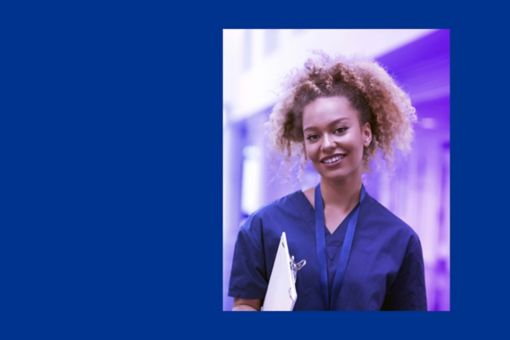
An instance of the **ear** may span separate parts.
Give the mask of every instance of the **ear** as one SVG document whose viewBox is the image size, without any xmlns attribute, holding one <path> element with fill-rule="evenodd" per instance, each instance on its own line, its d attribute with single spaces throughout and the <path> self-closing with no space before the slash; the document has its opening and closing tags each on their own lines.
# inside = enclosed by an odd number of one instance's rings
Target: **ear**
<svg viewBox="0 0 510 340">
<path fill-rule="evenodd" d="M 371 144 L 372 138 L 372 132 L 371 127 L 369 122 L 367 122 L 363 124 L 361 130 L 362 134 L 363 144 L 366 148 L 367 147 Z"/>
</svg>

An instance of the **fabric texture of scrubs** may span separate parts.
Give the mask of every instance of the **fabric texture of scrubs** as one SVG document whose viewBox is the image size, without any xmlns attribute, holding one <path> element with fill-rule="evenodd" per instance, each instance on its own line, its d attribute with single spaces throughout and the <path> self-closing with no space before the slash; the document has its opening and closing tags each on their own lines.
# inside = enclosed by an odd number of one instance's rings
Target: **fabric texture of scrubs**
<svg viewBox="0 0 510 340">
<path fill-rule="evenodd" d="M 264 299 L 275 256 L 282 232 L 286 232 L 290 255 L 294 255 L 296 262 L 306 258 L 307 264 L 297 274 L 296 288 L 298 296 L 294 310 L 426 310 L 426 295 L 422 249 L 417 234 L 404 222 L 367 194 L 360 204 L 358 221 L 351 252 L 342 285 L 338 294 L 332 297 L 331 291 L 335 291 L 333 279 L 338 262 L 337 254 L 345 237 L 345 230 L 351 214 L 343 221 L 336 231 L 332 234 L 325 228 L 329 294 L 330 298 L 329 305 L 323 299 L 320 268 L 317 257 L 315 237 L 315 211 L 303 192 L 297 191 L 280 199 L 251 215 L 241 227 L 236 242 L 230 280 L 229 295 L 235 298 L 252 299 Z"/>
</svg>

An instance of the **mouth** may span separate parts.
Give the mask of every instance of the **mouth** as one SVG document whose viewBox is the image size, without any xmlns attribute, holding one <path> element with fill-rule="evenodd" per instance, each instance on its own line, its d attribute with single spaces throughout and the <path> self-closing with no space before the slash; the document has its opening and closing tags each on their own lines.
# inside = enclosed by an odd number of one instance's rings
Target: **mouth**
<svg viewBox="0 0 510 340">
<path fill-rule="evenodd" d="M 337 164 L 341 162 L 343 158 L 347 155 L 343 154 L 336 154 L 334 155 L 322 158 L 320 161 L 322 163 L 328 166 L 336 165 Z"/>
</svg>

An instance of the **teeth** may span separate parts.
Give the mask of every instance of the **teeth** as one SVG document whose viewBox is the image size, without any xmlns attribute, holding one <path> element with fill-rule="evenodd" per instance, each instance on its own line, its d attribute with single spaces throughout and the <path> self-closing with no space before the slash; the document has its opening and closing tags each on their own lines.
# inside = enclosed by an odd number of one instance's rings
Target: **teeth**
<svg viewBox="0 0 510 340">
<path fill-rule="evenodd" d="M 334 156 L 336 157 L 329 158 L 323 161 L 324 163 L 329 164 L 336 162 L 342 158 L 341 156 Z"/>
</svg>

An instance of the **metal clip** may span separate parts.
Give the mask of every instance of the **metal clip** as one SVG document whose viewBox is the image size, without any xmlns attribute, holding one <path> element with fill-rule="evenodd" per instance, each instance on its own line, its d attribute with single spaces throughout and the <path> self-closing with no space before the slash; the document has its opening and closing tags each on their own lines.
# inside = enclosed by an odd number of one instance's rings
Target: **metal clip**
<svg viewBox="0 0 510 340">
<path fill-rule="evenodd" d="M 303 268 L 306 264 L 306 260 L 304 259 L 296 263 L 295 260 L 294 256 L 291 256 L 290 267 L 293 275 L 294 283 L 296 282 L 297 274 L 297 272 Z"/>
</svg>

